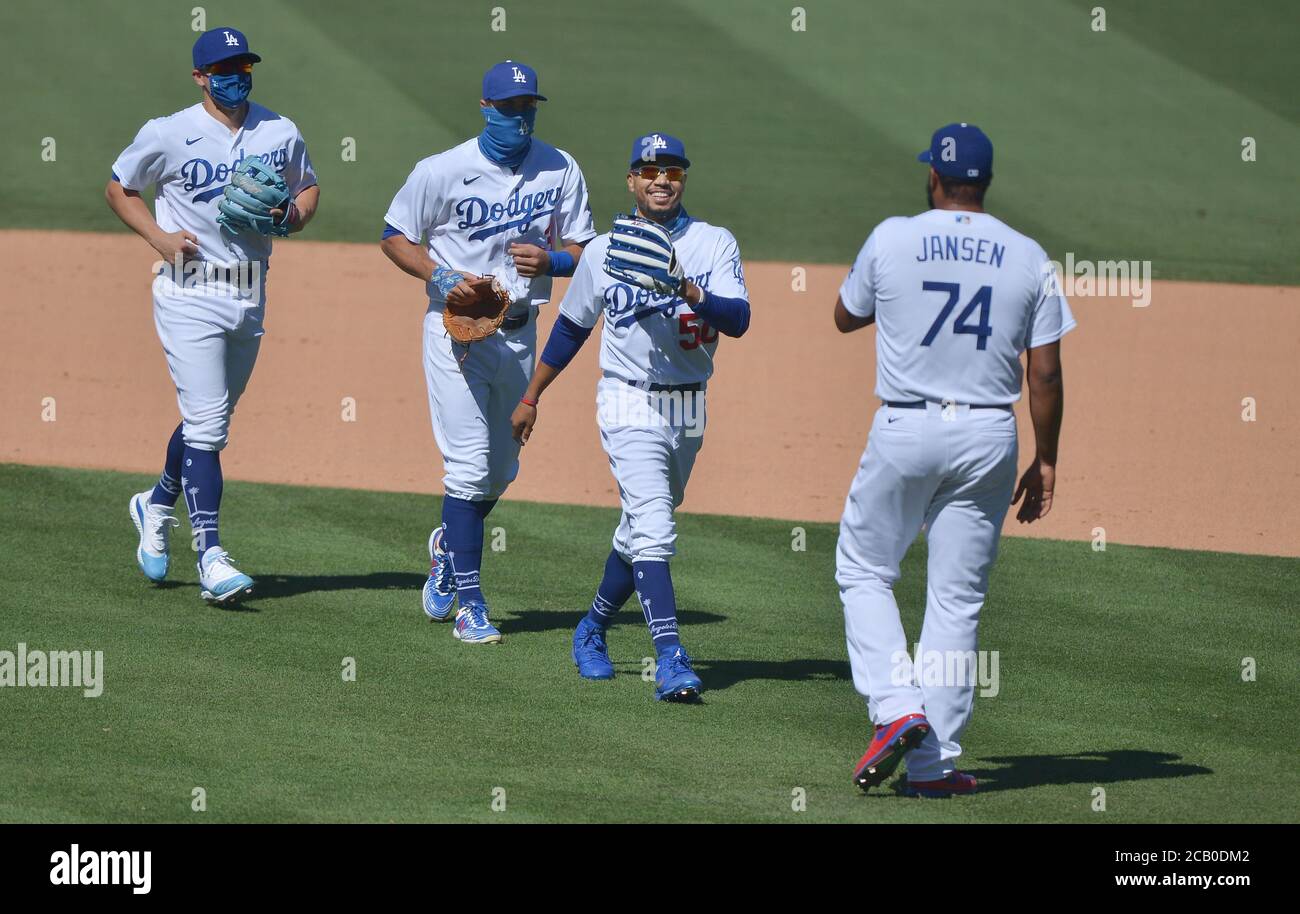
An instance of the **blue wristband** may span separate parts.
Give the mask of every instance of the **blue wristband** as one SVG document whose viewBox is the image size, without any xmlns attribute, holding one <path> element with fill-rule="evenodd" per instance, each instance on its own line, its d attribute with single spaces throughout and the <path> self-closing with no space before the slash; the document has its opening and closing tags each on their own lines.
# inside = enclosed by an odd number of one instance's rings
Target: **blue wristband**
<svg viewBox="0 0 1300 914">
<path fill-rule="evenodd" d="M 464 278 L 463 274 L 440 265 L 432 272 L 431 281 L 441 292 L 444 298 L 448 295 L 453 288 Z"/>
<path fill-rule="evenodd" d="M 564 277 L 572 276 L 576 265 L 575 257 L 566 251 L 561 250 L 549 252 L 549 262 L 548 275 Z"/>
</svg>

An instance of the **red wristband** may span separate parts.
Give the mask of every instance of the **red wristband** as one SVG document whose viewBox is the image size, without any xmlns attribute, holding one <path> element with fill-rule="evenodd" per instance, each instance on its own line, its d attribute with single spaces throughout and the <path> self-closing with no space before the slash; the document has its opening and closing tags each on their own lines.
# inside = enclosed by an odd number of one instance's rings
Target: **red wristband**
<svg viewBox="0 0 1300 914">
<path fill-rule="evenodd" d="M 538 406 L 538 401 L 534 399 L 530 399 L 526 397 L 522 397 L 520 402 L 535 408 Z"/>
</svg>

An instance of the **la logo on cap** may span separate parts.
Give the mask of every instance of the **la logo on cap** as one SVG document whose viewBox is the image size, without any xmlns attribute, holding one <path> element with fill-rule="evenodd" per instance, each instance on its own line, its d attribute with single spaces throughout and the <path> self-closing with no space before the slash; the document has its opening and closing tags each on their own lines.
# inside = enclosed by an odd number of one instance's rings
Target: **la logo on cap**
<svg viewBox="0 0 1300 914">
<path fill-rule="evenodd" d="M 668 144 L 659 134 L 653 134 L 654 148 L 667 148 Z"/>
<path fill-rule="evenodd" d="M 512 66 L 513 76 L 513 81 L 520 83 L 526 83 L 527 79 L 517 66 Z"/>
<path fill-rule="evenodd" d="M 229 31 L 223 30 L 225 37 L 226 45 L 238 47 L 240 43 L 238 38 L 230 33 Z"/>
</svg>

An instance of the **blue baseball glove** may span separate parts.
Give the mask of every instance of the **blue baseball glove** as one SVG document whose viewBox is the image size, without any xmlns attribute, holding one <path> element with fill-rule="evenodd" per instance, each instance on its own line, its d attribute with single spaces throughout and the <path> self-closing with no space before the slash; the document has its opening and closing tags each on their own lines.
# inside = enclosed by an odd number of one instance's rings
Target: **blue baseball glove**
<svg viewBox="0 0 1300 914">
<path fill-rule="evenodd" d="M 603 269 L 611 276 L 661 295 L 678 294 L 683 283 L 684 270 L 678 260 L 669 232 L 657 224 L 641 217 L 620 215 L 615 218 Z"/>
<path fill-rule="evenodd" d="M 288 236 L 290 225 L 291 194 L 283 177 L 256 158 L 246 158 L 240 168 L 232 177 L 218 206 L 220 213 L 216 220 L 227 232 L 234 233 L 250 229 L 263 235 Z M 281 210 L 277 218 L 271 210 Z"/>
</svg>

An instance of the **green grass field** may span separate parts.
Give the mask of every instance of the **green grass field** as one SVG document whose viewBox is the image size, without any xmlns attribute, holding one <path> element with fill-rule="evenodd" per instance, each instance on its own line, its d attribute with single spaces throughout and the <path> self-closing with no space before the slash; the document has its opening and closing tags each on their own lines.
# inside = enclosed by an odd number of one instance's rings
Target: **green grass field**
<svg viewBox="0 0 1300 914">
<path fill-rule="evenodd" d="M 685 639 L 709 690 L 697 707 L 657 704 L 639 671 L 650 641 L 634 605 L 610 638 L 619 676 L 609 684 L 580 681 L 567 656 L 571 629 L 592 597 L 615 518 L 613 511 L 503 502 L 488 520 L 505 531 L 505 552 L 487 552 L 484 581 L 506 640 L 499 646 L 464 646 L 419 612 L 426 535 L 439 506 L 434 497 L 228 483 L 222 521 L 227 547 L 258 582 L 258 596 L 237 610 L 208 607 L 200 601 L 183 529 L 178 532 L 172 583 L 152 587 L 137 572 L 126 498 L 149 482 L 141 476 L 1 465 L 0 650 L 103 650 L 104 694 L 91 700 L 72 688 L 0 688 L 0 821 L 500 821 L 1039 822 L 1294 821 L 1300 794 L 1293 726 L 1300 654 L 1293 632 L 1298 560 L 1069 543 L 1005 539 L 981 629 L 981 648 L 1000 651 L 1000 694 L 978 700 L 964 764 L 985 783 L 982 794 L 947 802 L 860 795 L 849 783 L 850 768 L 866 745 L 866 714 L 850 683 L 833 567 L 835 528 L 810 524 L 805 552 L 791 551 L 791 523 L 683 515 L 680 556 L 673 564 Z M 923 591 L 924 543 L 909 555 L 899 592 L 910 631 L 917 632 Z M 194 787 L 207 791 L 207 812 L 190 811 Z M 1259 680 L 1242 682 L 1244 657 L 1256 659 Z M 1106 790 L 1106 812 L 1091 811 L 1095 787 Z M 806 791 L 806 812 L 791 811 L 793 789 Z M 343 682 L 342 663 L 355 658 L 356 682 Z M 490 808 L 496 787 L 505 788 L 505 812 Z"/>
<path fill-rule="evenodd" d="M 252 97 L 296 119 L 309 143 L 322 184 L 322 208 L 310 238 L 376 241 L 388 203 L 416 161 L 479 132 L 479 81 L 488 64 L 510 56 L 537 66 L 548 102 L 539 118 L 539 136 L 573 152 L 586 173 L 599 226 L 628 204 L 622 178 L 632 137 L 651 129 L 685 137 L 694 162 L 688 204 L 696 216 L 731 227 L 748 259 L 848 263 L 874 223 L 923 208 L 924 169 L 913 159 L 936 127 L 956 119 L 979 123 L 998 149 L 990 210 L 1039 239 L 1055 258 L 1150 260 L 1157 278 L 1300 283 L 1300 224 L 1289 151 L 1300 145 L 1300 116 L 1292 89 L 1300 77 L 1300 21 L 1288 0 L 1119 0 L 1106 4 L 1106 32 L 1092 31 L 1091 0 L 999 0 L 974 10 L 963 0 L 905 3 L 820 0 L 806 4 L 806 32 L 792 31 L 791 4 L 759 0 L 680 0 L 652 5 L 571 0 L 509 5 L 504 32 L 491 29 L 494 0 L 352 2 L 348 0 L 231 0 L 207 7 L 209 25 L 241 26 L 263 56 Z M 101 197 L 111 163 L 147 118 L 173 112 L 198 100 L 189 77 L 193 3 L 176 0 L 10 0 L 0 7 L 0 34 L 9 73 L 5 108 L 11 128 L 0 137 L 0 226 L 121 231 Z M 1241 161 L 1243 137 L 1257 141 L 1257 162 Z M 40 158 L 45 137 L 56 140 L 57 161 Z M 342 162 L 342 143 L 356 140 L 356 162 Z"/>
</svg>

